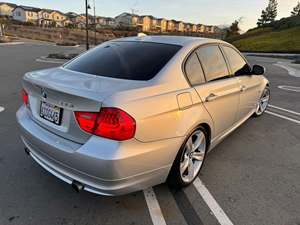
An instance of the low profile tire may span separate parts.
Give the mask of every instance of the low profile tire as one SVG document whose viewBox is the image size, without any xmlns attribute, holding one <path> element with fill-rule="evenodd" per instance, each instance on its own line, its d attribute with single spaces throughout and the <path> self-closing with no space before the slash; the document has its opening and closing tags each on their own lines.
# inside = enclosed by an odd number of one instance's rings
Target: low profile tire
<svg viewBox="0 0 300 225">
<path fill-rule="evenodd" d="M 267 108 L 269 104 L 270 96 L 270 88 L 267 86 L 264 90 L 259 100 L 258 101 L 256 110 L 253 116 L 255 117 L 259 117 L 259 116 L 263 115 Z"/>
<path fill-rule="evenodd" d="M 193 131 L 185 141 L 178 153 L 174 162 L 172 168 L 168 177 L 167 183 L 172 187 L 178 189 L 187 186 L 193 182 L 199 174 L 204 162 L 208 146 L 208 136 L 206 131 L 203 127 L 199 127 Z"/>
</svg>

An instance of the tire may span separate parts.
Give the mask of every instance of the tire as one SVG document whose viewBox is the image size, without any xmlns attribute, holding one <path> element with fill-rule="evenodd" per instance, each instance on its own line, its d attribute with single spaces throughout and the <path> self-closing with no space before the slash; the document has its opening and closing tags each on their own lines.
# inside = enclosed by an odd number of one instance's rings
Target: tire
<svg viewBox="0 0 300 225">
<path fill-rule="evenodd" d="M 204 128 L 200 126 L 191 133 L 185 141 L 179 151 L 172 166 L 170 173 L 168 177 L 167 182 L 172 188 L 180 189 L 181 188 L 190 185 L 196 179 L 200 172 L 203 166 L 204 161 L 206 157 L 207 150 L 209 145 L 207 132 Z M 189 164 L 193 163 L 193 165 Z"/>
<path fill-rule="evenodd" d="M 256 110 L 254 114 L 252 115 L 255 117 L 259 117 L 263 115 L 267 108 L 269 104 L 270 96 L 270 88 L 267 86 L 266 86 L 261 96 L 258 101 Z"/>
</svg>

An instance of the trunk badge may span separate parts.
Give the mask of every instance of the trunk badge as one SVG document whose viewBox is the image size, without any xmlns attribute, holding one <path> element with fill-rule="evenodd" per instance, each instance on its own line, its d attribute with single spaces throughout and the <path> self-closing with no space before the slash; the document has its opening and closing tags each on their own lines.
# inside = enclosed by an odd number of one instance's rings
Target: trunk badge
<svg viewBox="0 0 300 225">
<path fill-rule="evenodd" d="M 41 94 L 44 99 L 48 98 L 47 97 L 47 94 L 45 90 L 42 88 L 41 90 Z"/>
</svg>

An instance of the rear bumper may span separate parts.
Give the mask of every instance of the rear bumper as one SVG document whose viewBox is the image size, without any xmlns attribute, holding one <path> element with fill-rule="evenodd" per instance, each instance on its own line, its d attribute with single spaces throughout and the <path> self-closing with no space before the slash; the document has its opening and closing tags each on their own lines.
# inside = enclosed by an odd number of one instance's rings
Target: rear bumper
<svg viewBox="0 0 300 225">
<path fill-rule="evenodd" d="M 172 164 L 179 148 L 184 138 L 177 138 L 147 143 L 143 143 L 134 139 L 123 142 L 118 142 L 94 136 L 91 137 L 84 145 L 76 143 L 56 135 L 41 127 L 32 120 L 30 113 L 25 107 L 21 107 L 17 114 L 17 120 L 20 127 L 22 141 L 29 150 L 32 158 L 46 170 L 62 180 L 70 184 L 75 180 L 83 184 L 86 191 L 104 195 L 119 195 L 141 190 L 148 187 L 165 182 Z"/>
</svg>

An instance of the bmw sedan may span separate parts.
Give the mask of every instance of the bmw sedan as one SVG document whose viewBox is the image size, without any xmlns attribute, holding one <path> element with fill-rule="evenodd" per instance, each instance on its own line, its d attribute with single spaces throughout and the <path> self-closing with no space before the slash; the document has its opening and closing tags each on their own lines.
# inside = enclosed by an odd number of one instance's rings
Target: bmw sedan
<svg viewBox="0 0 300 225">
<path fill-rule="evenodd" d="M 269 82 L 264 76 L 264 67 L 257 65 L 251 66 L 239 51 L 231 45 L 219 40 L 190 37 L 162 36 L 140 36 L 113 40 L 102 44 L 72 60 L 61 67 L 31 72 L 24 75 L 22 95 L 24 103 L 16 114 L 26 152 L 41 166 L 56 177 L 70 184 L 78 191 L 83 190 L 104 195 L 120 195 L 150 187 L 167 181 L 172 186 L 178 188 L 191 184 L 198 175 L 207 154 L 230 133 L 252 116 L 256 117 L 262 115 L 266 109 L 270 98 Z"/>
</svg>

